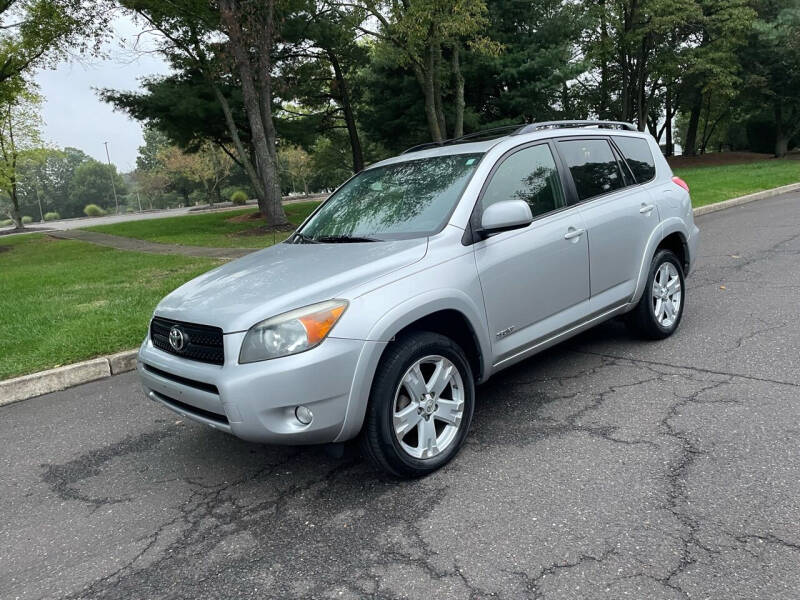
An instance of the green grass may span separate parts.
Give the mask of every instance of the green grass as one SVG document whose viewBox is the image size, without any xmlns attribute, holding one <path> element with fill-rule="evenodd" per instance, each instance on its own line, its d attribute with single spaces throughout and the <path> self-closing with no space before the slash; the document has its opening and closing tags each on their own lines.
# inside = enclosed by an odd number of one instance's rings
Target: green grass
<svg viewBox="0 0 800 600">
<path fill-rule="evenodd" d="M 780 186 L 800 182 L 800 160 L 785 159 L 781 160 L 774 159 L 750 163 L 721 166 L 682 168 L 674 169 L 675 174 L 685 180 L 690 187 L 693 205 L 697 207 Z"/>
<path fill-rule="evenodd" d="M 175 256 L 164 256 L 114 250 L 78 241 L 58 240 L 34 234 L 0 238 L 0 380 L 138 346 L 145 335 L 149 318 L 156 304 L 162 297 L 187 280 L 217 265 L 216 261 Z"/>
<path fill-rule="evenodd" d="M 269 246 L 286 238 L 287 233 L 252 235 L 235 235 L 242 232 L 256 229 L 265 225 L 262 219 L 232 224 L 229 220 L 237 216 L 254 213 L 257 209 L 244 209 L 235 211 L 229 211 L 127 222 L 86 228 L 92 231 L 162 243 L 214 247 L 234 247 L 257 248 Z M 285 205 L 287 216 L 293 224 L 298 225 L 315 209 L 319 202 L 306 202 Z"/>
</svg>

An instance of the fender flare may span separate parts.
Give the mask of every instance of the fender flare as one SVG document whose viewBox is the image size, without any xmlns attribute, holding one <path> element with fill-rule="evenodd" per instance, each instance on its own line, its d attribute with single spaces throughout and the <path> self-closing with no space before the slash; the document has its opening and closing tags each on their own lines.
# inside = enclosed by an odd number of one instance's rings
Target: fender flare
<svg viewBox="0 0 800 600">
<path fill-rule="evenodd" d="M 646 247 L 640 267 L 636 286 L 630 304 L 635 305 L 639 301 L 645 289 L 647 277 L 651 263 L 658 247 L 665 238 L 674 233 L 678 233 L 681 239 L 687 258 L 687 262 L 690 262 L 688 242 L 688 232 L 685 224 L 680 218 L 672 217 L 662 222 L 654 229 L 649 238 Z"/>
</svg>

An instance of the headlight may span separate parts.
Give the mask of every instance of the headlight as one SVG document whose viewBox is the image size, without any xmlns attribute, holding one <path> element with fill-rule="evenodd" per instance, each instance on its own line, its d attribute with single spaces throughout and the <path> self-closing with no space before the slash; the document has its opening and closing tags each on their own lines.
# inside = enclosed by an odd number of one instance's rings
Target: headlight
<svg viewBox="0 0 800 600">
<path fill-rule="evenodd" d="M 258 323 L 249 329 L 244 339 L 240 353 L 239 363 L 248 363 L 271 359 L 298 353 L 311 349 L 323 341 L 349 305 L 346 300 L 329 300 L 285 313 Z"/>
</svg>

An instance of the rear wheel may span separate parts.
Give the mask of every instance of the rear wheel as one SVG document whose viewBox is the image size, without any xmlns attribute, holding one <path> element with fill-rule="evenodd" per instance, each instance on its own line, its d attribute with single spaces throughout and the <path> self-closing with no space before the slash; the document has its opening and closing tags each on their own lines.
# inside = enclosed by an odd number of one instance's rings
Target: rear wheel
<svg viewBox="0 0 800 600">
<path fill-rule="evenodd" d="M 679 325 L 683 312 L 685 297 L 683 268 L 677 256 L 670 250 L 660 250 L 654 256 L 643 295 L 634 310 L 628 314 L 627 323 L 636 334 L 648 339 L 662 339 L 672 335 Z"/>
<path fill-rule="evenodd" d="M 388 348 L 376 372 L 361 438 L 361 444 L 365 454 L 378 466 L 397 477 L 407 478 L 423 476 L 441 467 L 454 457 L 465 440 L 474 408 L 474 384 L 472 372 L 462 349 L 447 337 L 432 332 L 415 332 L 399 339 Z"/>
</svg>

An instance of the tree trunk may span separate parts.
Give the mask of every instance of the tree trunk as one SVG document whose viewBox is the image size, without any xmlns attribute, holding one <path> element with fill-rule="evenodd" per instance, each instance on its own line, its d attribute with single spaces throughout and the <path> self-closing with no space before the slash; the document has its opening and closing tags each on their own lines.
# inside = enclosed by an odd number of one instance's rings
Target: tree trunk
<svg viewBox="0 0 800 600">
<path fill-rule="evenodd" d="M 666 134 L 665 143 L 665 150 L 664 152 L 665 156 L 673 156 L 674 152 L 673 144 L 672 123 L 673 116 L 672 111 L 672 95 L 668 87 L 667 89 L 665 101 L 665 130 Z"/>
<path fill-rule="evenodd" d="M 464 135 L 464 111 L 465 107 L 464 92 L 465 81 L 460 68 L 460 43 L 456 42 L 453 46 L 452 55 L 452 66 L 455 83 L 455 119 L 453 135 L 456 139 Z"/>
<path fill-rule="evenodd" d="M 434 97 L 434 91 L 432 75 L 432 69 L 428 68 L 432 63 L 432 58 L 429 53 L 426 53 L 426 68 L 415 66 L 414 71 L 422 90 L 424 99 L 424 107 L 426 119 L 432 141 L 437 142 L 441 142 L 443 138 L 440 130 L 436 113 Z"/>
<path fill-rule="evenodd" d="M 783 108 L 782 103 L 779 98 L 775 103 L 774 108 L 775 124 L 776 122 L 775 136 L 776 140 L 775 145 L 775 157 L 780 158 L 784 157 L 788 151 L 789 136 L 787 135 L 783 120 Z"/>
<path fill-rule="evenodd" d="M 441 44 L 438 39 L 431 42 L 432 46 L 431 50 L 433 57 L 433 67 L 432 71 L 433 75 L 434 97 L 435 107 L 437 120 L 442 138 L 447 138 L 447 132 L 446 123 L 443 105 L 441 83 L 441 61 L 442 59 Z"/>
<path fill-rule="evenodd" d="M 222 108 L 227 127 L 244 170 L 248 177 L 258 200 L 260 206 L 265 199 L 264 190 L 249 153 L 245 148 L 238 133 L 238 128 L 235 122 L 229 103 L 217 85 L 212 82 L 212 87 L 216 97 Z"/>
<path fill-rule="evenodd" d="M 261 10 L 267 11 L 262 26 L 258 27 L 258 18 L 250 14 L 248 33 L 256 39 L 247 39 L 241 25 L 246 18 L 239 3 L 232 0 L 222 0 L 220 4 L 220 13 L 228 35 L 230 49 L 239 72 L 243 101 L 248 119 L 259 178 L 264 192 L 264 198 L 259 198 L 259 207 L 269 226 L 283 228 L 289 224 L 283 208 L 277 169 L 276 138 L 271 109 L 271 79 L 269 54 L 272 48 L 272 35 L 273 3 L 268 1 Z M 260 64 L 256 66 L 258 75 L 254 75 L 254 66 L 251 62 L 250 51 L 254 46 Z M 260 85 L 256 86 L 256 76 Z"/>
<path fill-rule="evenodd" d="M 342 107 L 351 147 L 353 164 L 353 172 L 357 173 L 363 170 L 364 166 L 363 154 L 349 92 L 348 86 L 342 71 L 341 66 L 335 53 L 328 49 L 325 49 L 332 66 L 337 84 L 339 95 L 338 99 Z"/>
<path fill-rule="evenodd" d="M 695 96 L 692 103 L 686 138 L 684 142 L 683 154 L 687 156 L 696 156 L 698 130 L 700 115 L 702 107 L 702 94 L 699 88 L 695 90 Z"/>
</svg>

